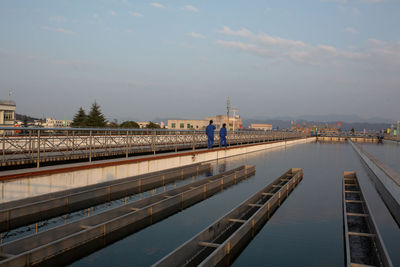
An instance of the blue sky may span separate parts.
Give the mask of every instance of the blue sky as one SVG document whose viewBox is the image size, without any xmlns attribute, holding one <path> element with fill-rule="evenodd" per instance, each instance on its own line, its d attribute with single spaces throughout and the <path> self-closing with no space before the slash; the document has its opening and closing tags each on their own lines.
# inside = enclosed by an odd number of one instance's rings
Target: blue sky
<svg viewBox="0 0 400 267">
<path fill-rule="evenodd" d="M 308 114 L 352 114 L 364 117 L 382 117 L 396 120 L 400 118 L 400 0 L 345 0 L 207 1 L 135 1 L 131 0 L 71 1 L 0 1 L 0 86 L 3 99 L 7 99 L 9 89 L 13 90 L 12 98 L 17 102 L 17 112 L 42 117 L 71 118 L 80 106 L 88 109 L 93 101 L 97 100 L 108 119 L 129 119 L 144 120 L 159 117 L 200 118 L 225 112 L 225 102 L 228 95 L 243 117 L 261 117 L 294 116 Z"/>
</svg>

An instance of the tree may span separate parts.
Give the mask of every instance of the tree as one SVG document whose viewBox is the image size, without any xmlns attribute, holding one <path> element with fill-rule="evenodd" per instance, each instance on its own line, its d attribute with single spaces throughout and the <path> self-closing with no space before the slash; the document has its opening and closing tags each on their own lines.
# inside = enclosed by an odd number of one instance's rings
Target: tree
<svg viewBox="0 0 400 267">
<path fill-rule="evenodd" d="M 24 115 L 23 120 L 23 127 L 28 127 L 28 119 L 26 115 Z"/>
<path fill-rule="evenodd" d="M 127 121 L 123 122 L 120 126 L 122 128 L 140 128 L 139 124 L 138 124 L 134 121 Z"/>
<path fill-rule="evenodd" d="M 354 135 L 355 131 L 353 127 L 351 130 L 352 135 Z"/>
<path fill-rule="evenodd" d="M 159 129 L 160 127 L 161 126 L 155 123 L 150 121 L 146 126 L 146 128 L 151 129 Z"/>
<path fill-rule="evenodd" d="M 74 115 L 73 122 L 71 124 L 72 127 L 85 127 L 87 122 L 88 117 L 87 116 L 85 111 L 81 106 L 80 108 L 75 116 Z"/>
<path fill-rule="evenodd" d="M 98 102 L 94 102 L 92 105 L 89 115 L 87 117 L 87 126 L 94 127 L 105 127 L 106 125 L 106 120 L 104 116 L 101 111 L 100 106 L 96 103 Z"/>
</svg>

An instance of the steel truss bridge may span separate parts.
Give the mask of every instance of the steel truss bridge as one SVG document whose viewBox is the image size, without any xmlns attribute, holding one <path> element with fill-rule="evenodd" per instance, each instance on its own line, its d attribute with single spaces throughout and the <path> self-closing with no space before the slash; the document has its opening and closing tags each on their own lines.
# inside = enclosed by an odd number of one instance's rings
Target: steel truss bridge
<svg viewBox="0 0 400 267">
<path fill-rule="evenodd" d="M 91 160 L 115 157 L 128 157 L 137 154 L 167 152 L 182 150 L 194 150 L 207 147 L 207 137 L 204 131 L 172 130 L 159 129 L 155 130 L 145 129 L 103 129 L 87 128 L 83 129 L 77 128 L 16 128 L 0 127 L 1 139 L 1 167 L 16 167 L 26 165 L 34 165 L 38 167 L 45 164 L 75 160 Z M 256 143 L 288 140 L 305 137 L 305 135 L 297 132 L 275 131 L 261 131 L 240 130 L 228 132 L 227 140 L 229 146 Z M 216 130 L 215 135 L 215 145 L 219 144 L 219 136 Z"/>
</svg>

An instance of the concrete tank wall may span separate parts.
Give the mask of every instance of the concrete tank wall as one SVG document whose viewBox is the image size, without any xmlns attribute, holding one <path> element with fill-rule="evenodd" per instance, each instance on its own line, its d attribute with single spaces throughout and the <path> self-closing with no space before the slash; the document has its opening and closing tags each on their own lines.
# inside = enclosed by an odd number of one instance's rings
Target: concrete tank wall
<svg viewBox="0 0 400 267">
<path fill-rule="evenodd" d="M 78 170 L 59 173 L 50 173 L 46 175 L 24 178 L 1 182 L 0 199 L 0 203 L 57 191 L 69 189 L 132 176 L 188 165 L 195 163 L 200 163 L 264 150 L 278 147 L 295 145 L 303 143 L 314 142 L 316 137 L 302 139 L 270 143 L 245 145 L 226 149 L 199 150 L 188 152 L 182 152 L 164 156 L 147 156 L 139 158 L 134 162 L 130 163 L 93 168 L 89 168 Z M 61 168 L 65 168 L 65 166 L 54 166 L 53 169 Z M 112 161 L 108 161 L 108 164 Z"/>
</svg>

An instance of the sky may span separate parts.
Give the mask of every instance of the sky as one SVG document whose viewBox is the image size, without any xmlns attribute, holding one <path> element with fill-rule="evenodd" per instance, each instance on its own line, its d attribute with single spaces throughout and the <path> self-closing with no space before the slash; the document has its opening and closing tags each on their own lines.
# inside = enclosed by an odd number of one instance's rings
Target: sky
<svg viewBox="0 0 400 267">
<path fill-rule="evenodd" d="M 40 117 L 51 117 L 70 120 L 81 106 L 88 111 L 95 100 L 109 120 L 151 120 L 155 118 L 185 118 L 202 119 L 207 116 L 226 113 L 226 97 L 244 118 L 262 117 L 297 116 L 307 114 L 350 114 L 366 118 L 379 117 L 400 121 L 400 0 L 254 0 L 248 1 L 220 0 L 216 1 L 164 0 L 75 0 L 41 1 L 1 0 L 0 8 L 0 99 L 9 99 L 9 89 L 17 105 L 17 113 Z"/>
</svg>

